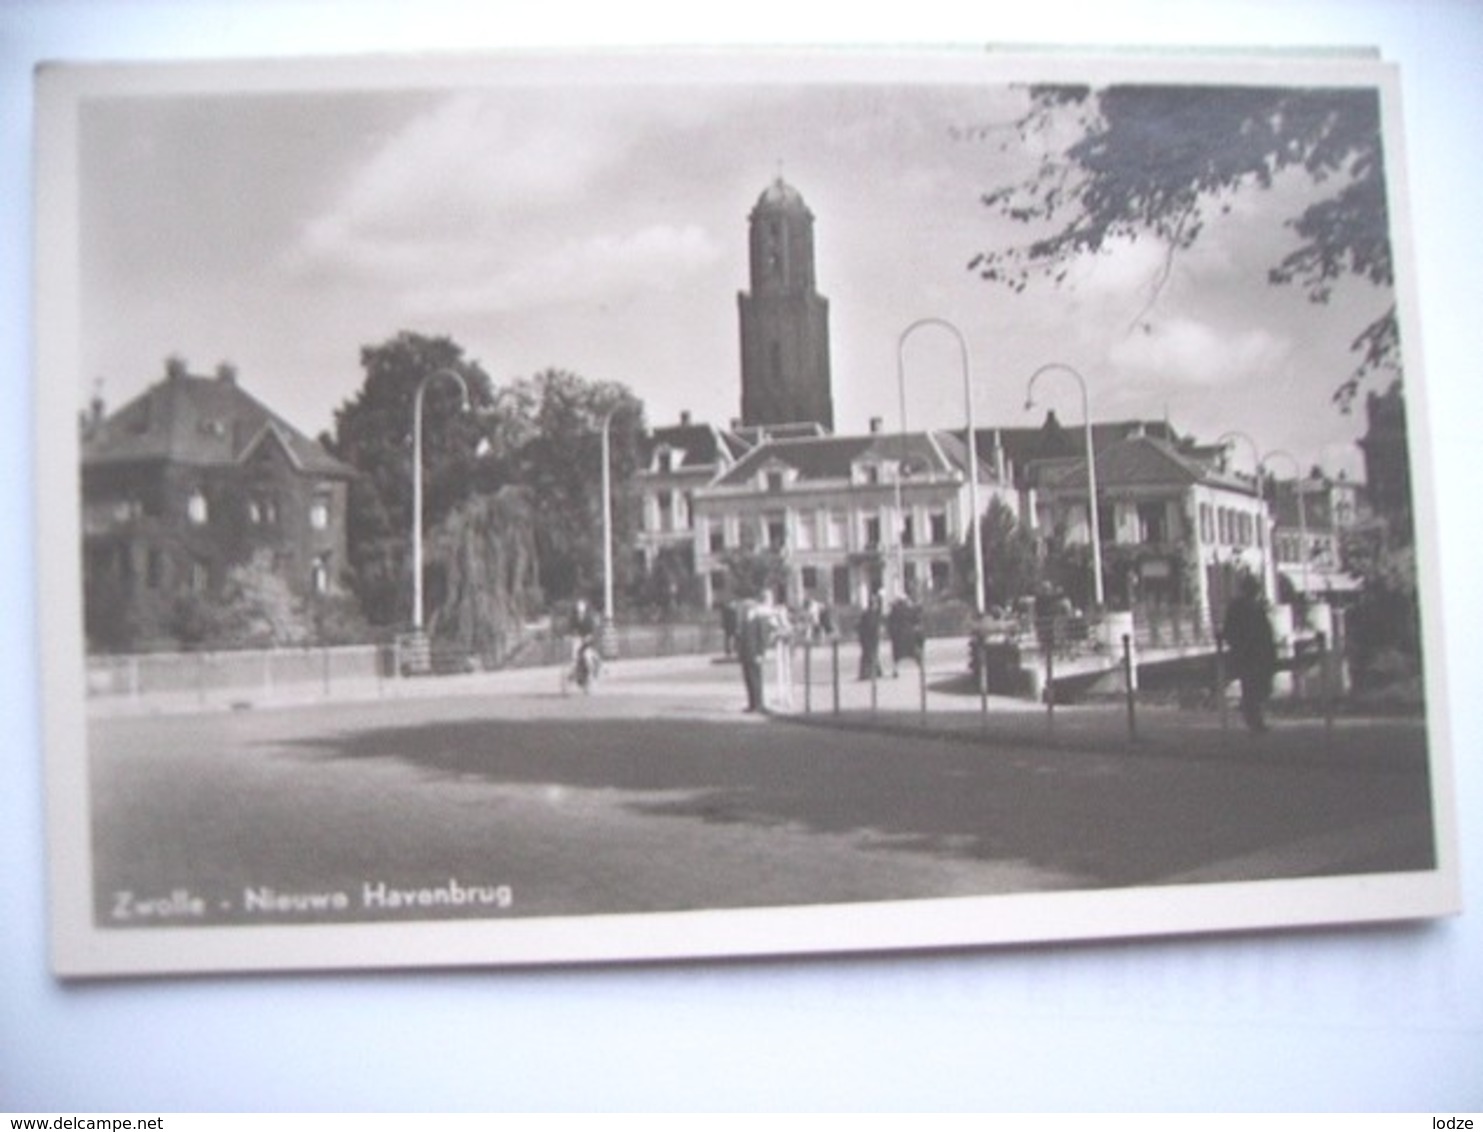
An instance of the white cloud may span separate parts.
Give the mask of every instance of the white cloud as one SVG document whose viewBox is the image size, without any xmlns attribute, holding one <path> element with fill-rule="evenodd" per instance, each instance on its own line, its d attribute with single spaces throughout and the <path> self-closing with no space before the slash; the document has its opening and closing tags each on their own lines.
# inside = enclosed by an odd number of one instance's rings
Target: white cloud
<svg viewBox="0 0 1483 1132">
<path fill-rule="evenodd" d="M 1292 343 L 1262 328 L 1227 331 L 1191 318 L 1160 320 L 1119 340 L 1107 354 L 1125 386 L 1134 387 L 1170 384 L 1207 390 L 1268 376 L 1287 367 L 1292 353 Z"/>
<path fill-rule="evenodd" d="M 709 266 L 721 256 L 721 250 L 709 234 L 695 226 L 653 226 L 625 235 L 600 235 L 580 241 L 569 241 L 553 249 L 549 255 L 522 260 L 515 266 L 501 269 L 492 265 L 490 272 L 475 279 L 472 272 L 461 273 L 462 282 L 445 283 L 442 276 L 431 277 L 410 297 L 409 306 L 420 312 L 504 311 L 556 302 L 574 302 L 616 297 L 639 291 L 672 289 L 690 275 Z"/>
<path fill-rule="evenodd" d="M 644 145 L 645 128 L 622 120 L 632 116 L 622 103 L 602 103 L 566 92 L 528 91 L 451 96 L 395 133 L 366 161 L 351 171 L 328 207 L 306 222 L 285 266 L 292 274 L 377 288 L 408 310 L 420 313 L 515 309 L 520 306 L 668 286 L 712 262 L 720 252 L 702 227 L 679 218 L 664 224 L 611 206 L 633 169 L 632 153 Z M 649 114 L 647 129 L 660 131 L 671 116 Z"/>
</svg>

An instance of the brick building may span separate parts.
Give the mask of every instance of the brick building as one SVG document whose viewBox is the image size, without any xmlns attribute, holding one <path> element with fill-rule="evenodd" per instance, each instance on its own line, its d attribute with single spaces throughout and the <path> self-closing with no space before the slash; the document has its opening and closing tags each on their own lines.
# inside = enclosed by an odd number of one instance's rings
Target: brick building
<svg viewBox="0 0 1483 1132">
<path fill-rule="evenodd" d="M 185 362 L 170 360 L 165 378 L 110 415 L 96 401 L 81 426 L 84 579 L 87 595 L 90 644 L 135 645 L 170 639 L 172 613 L 183 594 L 209 600 L 219 595 L 229 569 L 262 554 L 296 596 L 336 593 L 346 561 L 346 495 L 353 471 L 244 391 L 227 364 L 210 377 L 188 374 Z"/>
</svg>

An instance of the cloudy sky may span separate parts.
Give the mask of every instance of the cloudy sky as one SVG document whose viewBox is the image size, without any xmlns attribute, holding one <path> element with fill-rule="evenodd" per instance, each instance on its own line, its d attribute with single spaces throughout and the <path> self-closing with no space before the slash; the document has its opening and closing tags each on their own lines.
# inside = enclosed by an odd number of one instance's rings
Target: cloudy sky
<svg viewBox="0 0 1483 1132">
<path fill-rule="evenodd" d="M 818 289 L 829 299 L 837 428 L 863 431 L 872 415 L 897 423 L 897 337 L 926 315 L 951 320 L 967 338 L 979 424 L 1033 424 L 1046 407 L 1079 424 L 1081 398 L 1072 381 L 1047 377 L 1037 391 L 1038 413 L 1024 411 L 1026 379 L 1042 363 L 1063 362 L 1087 376 L 1094 416 L 1166 418 L 1206 441 L 1232 429 L 1332 470 L 1361 468 L 1352 446 L 1364 420 L 1339 414 L 1329 396 L 1354 365 L 1348 343 L 1390 300 L 1365 284 L 1344 285 L 1327 307 L 1264 280 L 1294 238 L 1283 226 L 1312 189 L 1297 178 L 1239 196 L 1154 296 L 1164 251 L 1148 241 L 1081 265 L 1068 282 L 1014 294 L 979 280 L 966 266 L 974 253 L 1024 236 L 981 204 L 981 193 L 1021 174 L 1041 153 L 1000 144 L 1024 97 L 1014 87 L 912 82 L 704 82 L 644 78 L 629 68 L 621 82 L 516 81 L 466 86 L 98 96 L 82 102 L 79 118 L 81 404 L 96 392 L 116 407 L 162 376 L 165 356 L 179 353 L 203 374 L 230 359 L 245 387 L 311 435 L 360 385 L 359 350 L 404 330 L 451 335 L 501 383 L 553 366 L 628 385 L 645 400 L 651 423 L 672 422 L 682 410 L 722 423 L 740 413 L 737 292 L 747 288 L 746 214 L 778 173 L 801 191 L 815 216 Z M 964 407 L 957 351 L 944 334 L 914 334 L 905 357 L 910 425 L 961 425 Z"/>
</svg>

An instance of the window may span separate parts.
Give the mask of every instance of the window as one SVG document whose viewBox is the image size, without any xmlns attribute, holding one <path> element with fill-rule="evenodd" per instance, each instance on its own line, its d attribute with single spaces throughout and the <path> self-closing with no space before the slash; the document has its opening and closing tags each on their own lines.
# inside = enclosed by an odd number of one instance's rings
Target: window
<svg viewBox="0 0 1483 1132">
<path fill-rule="evenodd" d="M 786 524 L 785 517 L 781 515 L 769 515 L 766 520 L 765 532 L 766 536 L 766 544 L 769 548 L 777 550 L 783 549 L 786 545 Z"/>
<path fill-rule="evenodd" d="M 817 567 L 806 566 L 801 569 L 800 574 L 801 585 L 805 592 L 810 593 L 814 592 L 818 586 L 819 577 Z"/>
<path fill-rule="evenodd" d="M 860 468 L 860 474 L 862 482 L 868 485 L 874 485 L 880 483 L 880 470 L 878 466 L 874 465 L 862 465 Z"/>
<path fill-rule="evenodd" d="M 726 536 L 724 526 L 713 525 L 709 527 L 708 538 L 709 549 L 712 554 L 721 554 L 726 548 Z"/>
<path fill-rule="evenodd" d="M 311 504 L 309 515 L 311 527 L 315 530 L 327 530 L 330 522 L 331 500 L 327 494 L 322 493 L 316 495 Z"/>
<path fill-rule="evenodd" d="M 673 531 L 674 525 L 673 494 L 667 490 L 656 493 L 655 500 L 657 519 L 657 530 L 664 532 Z"/>
<path fill-rule="evenodd" d="M 163 581 L 164 565 L 163 555 L 160 550 L 152 548 L 147 552 L 146 584 L 151 589 L 159 589 Z"/>
<path fill-rule="evenodd" d="M 949 563 L 941 560 L 935 560 L 930 563 L 930 570 L 931 586 L 934 593 L 941 593 L 949 589 L 951 572 Z"/>
<path fill-rule="evenodd" d="M 826 518 L 825 533 L 825 544 L 828 549 L 845 549 L 847 542 L 847 536 L 848 522 L 846 514 L 840 511 L 831 511 Z"/>
<path fill-rule="evenodd" d="M 782 491 L 784 487 L 784 476 L 782 472 L 778 470 L 768 470 L 765 475 L 765 487 L 768 492 L 773 493 L 777 493 Z"/>
<path fill-rule="evenodd" d="M 1160 501 L 1152 503 L 1139 503 L 1136 508 L 1140 542 L 1159 544 L 1169 542 L 1166 505 Z"/>
<path fill-rule="evenodd" d="M 187 516 L 190 522 L 195 525 L 204 525 L 209 519 L 209 510 L 207 498 L 199 488 L 193 490 L 187 501 Z"/>
<path fill-rule="evenodd" d="M 816 541 L 816 513 L 809 511 L 798 515 L 794 525 L 794 538 L 796 547 L 801 550 L 814 550 Z"/>
<path fill-rule="evenodd" d="M 673 467 L 673 457 L 672 450 L 667 447 L 663 447 L 658 450 L 656 458 L 656 466 L 658 471 L 662 473 L 668 473 L 672 471 Z"/>
<path fill-rule="evenodd" d="M 878 549 L 881 541 L 881 522 L 879 517 L 867 517 L 864 522 L 864 542 L 868 549 Z"/>
<path fill-rule="evenodd" d="M 929 517 L 930 540 L 933 545 L 945 545 L 948 541 L 948 528 L 946 511 L 935 511 Z"/>
<path fill-rule="evenodd" d="M 1202 542 L 1209 543 L 1213 541 L 1214 535 L 1212 509 L 1210 504 L 1201 502 L 1199 506 L 1199 518 L 1200 538 Z"/>
<path fill-rule="evenodd" d="M 324 595 L 329 592 L 330 584 L 330 554 L 326 552 L 317 556 L 314 561 L 311 573 L 311 586 L 312 592 L 318 595 Z"/>
</svg>

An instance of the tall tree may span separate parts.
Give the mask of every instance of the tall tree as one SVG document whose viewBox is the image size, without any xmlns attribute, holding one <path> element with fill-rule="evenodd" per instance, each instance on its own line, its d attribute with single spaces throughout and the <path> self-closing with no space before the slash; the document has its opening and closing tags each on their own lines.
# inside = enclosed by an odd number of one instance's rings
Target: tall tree
<svg viewBox="0 0 1483 1132">
<path fill-rule="evenodd" d="M 531 489 L 510 486 L 470 497 L 452 509 L 431 538 L 430 553 L 443 574 L 441 600 L 429 623 L 435 636 L 457 642 L 464 649 L 498 663 L 517 637 L 522 623 L 539 607 L 541 598 L 537 575 L 537 548 L 538 510 Z"/>
<path fill-rule="evenodd" d="M 447 518 L 472 499 L 512 485 L 527 489 L 529 505 L 540 520 L 534 526 L 534 566 L 538 586 L 548 600 L 564 600 L 579 591 L 594 597 L 602 585 L 601 437 L 603 420 L 610 418 L 615 594 L 627 590 L 638 507 L 630 489 L 643 425 L 643 405 L 624 385 L 589 380 L 555 369 L 496 388 L 479 364 L 465 358 L 462 348 L 447 338 L 429 338 L 405 332 L 361 352 L 366 378 L 361 390 L 337 411 L 335 435 L 323 438 L 329 450 L 361 472 L 351 489 L 348 534 L 352 587 L 373 625 L 405 625 L 410 619 L 410 565 L 413 403 L 418 388 L 431 374 L 450 369 L 465 379 L 470 411 L 463 412 L 458 384 L 445 376 L 426 385 L 423 408 L 424 544 L 428 549 Z M 442 609 L 473 571 L 498 569 L 494 562 L 456 565 L 456 556 L 428 554 L 426 561 L 428 607 Z M 472 508 L 461 514 L 455 528 L 491 521 L 494 513 Z M 461 616 L 444 613 L 440 625 L 463 624 Z"/>
<path fill-rule="evenodd" d="M 336 411 L 334 435 L 321 438 L 330 451 L 360 472 L 350 489 L 347 528 L 351 573 L 349 581 L 370 623 L 381 625 L 406 624 L 410 619 L 409 557 L 413 477 L 412 473 L 414 400 L 422 383 L 438 371 L 453 370 L 467 385 L 470 412 L 462 412 L 462 397 L 457 382 L 445 377 L 429 382 L 423 396 L 423 446 L 424 530 L 430 530 L 489 475 L 478 457 L 479 442 L 489 429 L 494 400 L 491 380 L 478 363 L 465 359 L 462 348 L 446 337 L 434 338 L 403 332 L 380 344 L 361 349 L 365 379 L 359 391 Z"/>
<path fill-rule="evenodd" d="M 591 381 L 564 370 L 550 369 L 499 390 L 495 415 L 503 432 L 500 446 L 508 451 L 508 476 L 531 490 L 541 519 L 536 529 L 540 583 L 547 599 L 559 602 L 580 594 L 596 599 L 603 585 L 602 425 L 608 419 L 615 594 L 626 592 L 631 582 L 633 537 L 638 526 L 638 502 L 629 488 L 638 465 L 640 436 L 644 427 L 642 403 L 623 384 Z"/>
<path fill-rule="evenodd" d="M 986 509 L 979 526 L 985 575 L 984 592 L 986 605 L 1008 607 L 1018 598 L 1032 594 L 1041 575 L 1041 565 L 1034 533 L 1020 521 L 1012 509 L 996 496 Z M 964 544 L 957 554 L 962 576 L 972 577 L 971 546 Z"/>
<path fill-rule="evenodd" d="M 1038 139 L 1054 146 L 1028 177 L 984 193 L 986 205 L 1034 230 L 1025 242 L 980 253 L 968 265 L 982 277 L 1020 291 L 1036 276 L 1060 283 L 1077 257 L 1105 252 L 1118 241 L 1154 237 L 1166 246 L 1164 279 L 1176 255 L 1194 245 L 1212 214 L 1229 212 L 1232 193 L 1270 188 L 1281 173 L 1301 169 L 1322 191 L 1288 223 L 1299 239 L 1296 248 L 1268 270 L 1270 282 L 1300 286 L 1312 302 L 1327 302 L 1341 277 L 1359 277 L 1388 290 L 1393 280 L 1378 95 L 1373 89 L 1143 86 L 1129 85 L 1095 89 L 1085 86 L 1039 86 L 1030 88 L 1030 105 L 1004 147 Z M 1353 373 L 1335 390 L 1334 399 L 1347 410 L 1366 376 L 1380 369 L 1399 372 L 1399 343 L 1394 305 L 1358 333 L 1352 345 L 1360 358 Z M 1074 140 L 1063 148 L 1053 148 L 1069 128 Z"/>
</svg>

